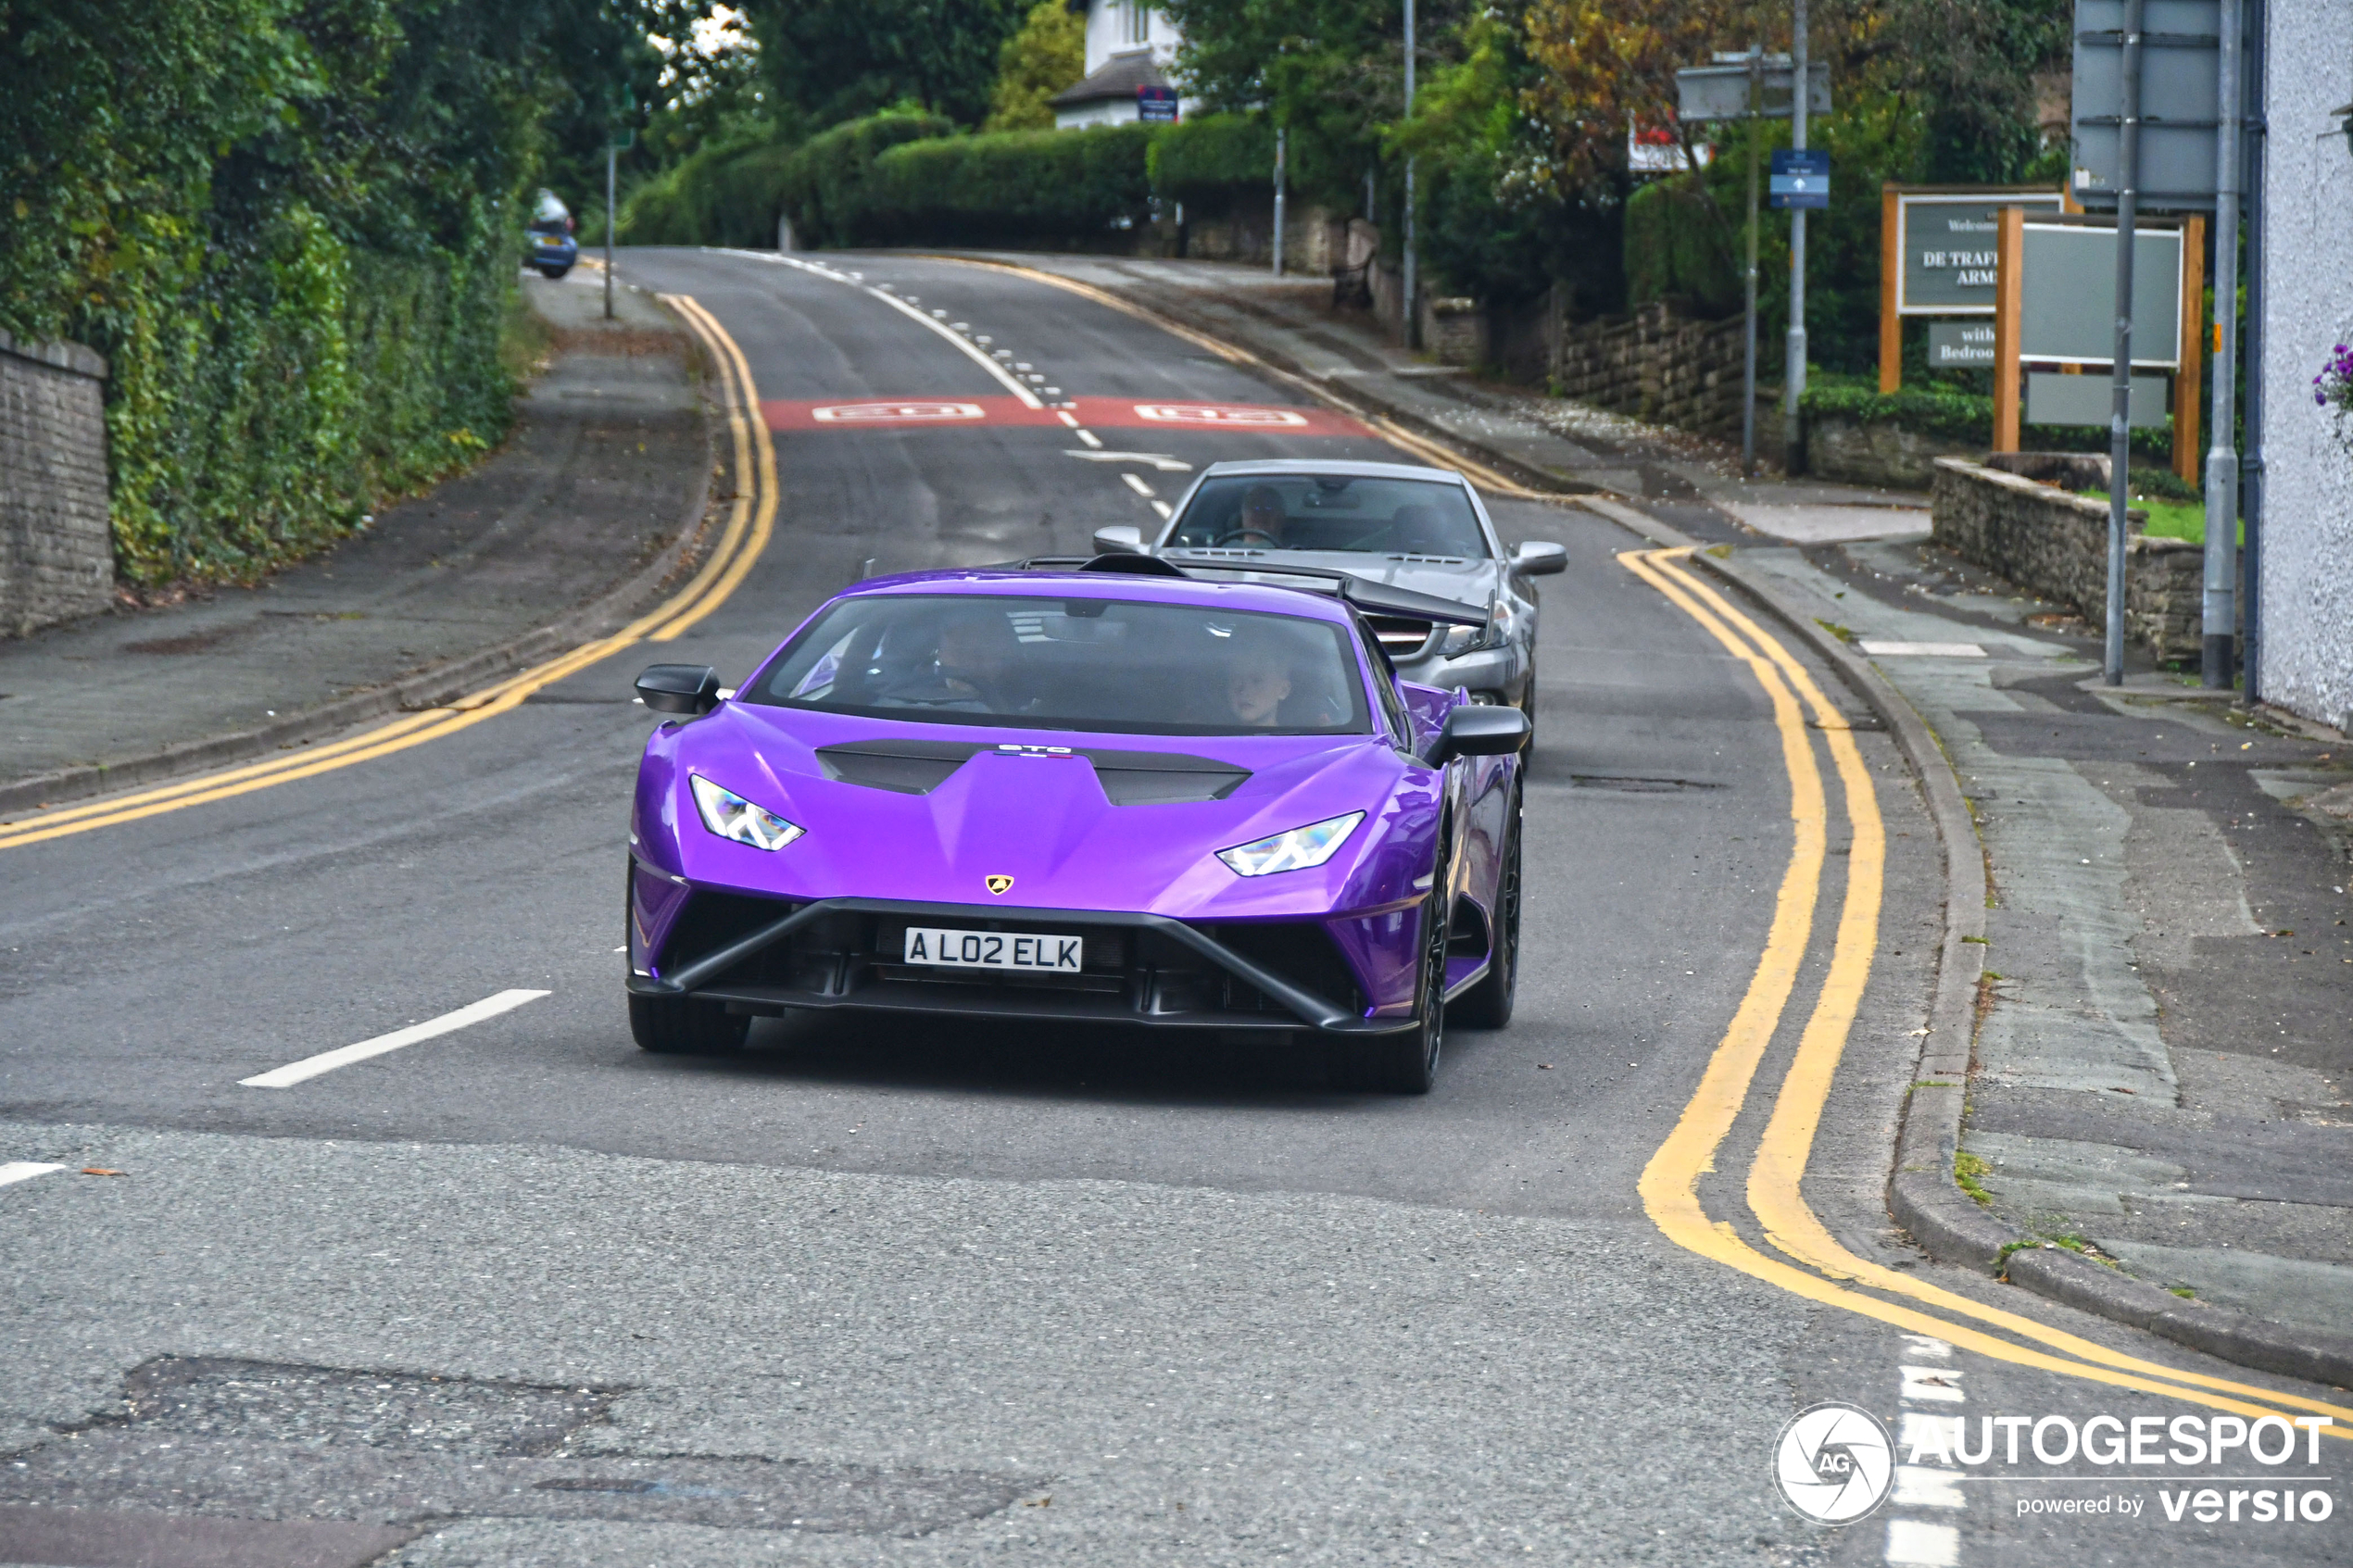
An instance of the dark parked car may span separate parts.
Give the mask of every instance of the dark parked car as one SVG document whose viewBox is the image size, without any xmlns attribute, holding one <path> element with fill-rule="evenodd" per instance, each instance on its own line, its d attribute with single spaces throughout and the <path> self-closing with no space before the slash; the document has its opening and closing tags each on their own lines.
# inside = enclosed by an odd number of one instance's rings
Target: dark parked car
<svg viewBox="0 0 2353 1568">
<path fill-rule="evenodd" d="M 567 207 L 552 192 L 540 190 L 533 218 L 528 227 L 528 246 L 524 264 L 536 268 L 547 279 L 562 279 L 578 260 L 578 246 L 573 233 L 574 221 Z"/>
<path fill-rule="evenodd" d="M 1506 552 L 1475 490 L 1458 472 L 1421 466 L 1290 459 L 1219 462 L 1204 470 L 1155 542 L 1147 546 L 1135 527 L 1116 526 L 1095 531 L 1096 549 L 1154 554 L 1191 571 L 1265 571 L 1278 579 L 1287 569 L 1351 577 L 1470 605 L 1485 612 L 1480 624 L 1463 625 L 1403 614 L 1371 613 L 1366 617 L 1402 679 L 1443 690 L 1466 689 L 1475 702 L 1519 707 L 1534 724 L 1537 594 L 1530 579 L 1565 570 L 1567 550 L 1555 543 L 1529 542 Z"/>
</svg>

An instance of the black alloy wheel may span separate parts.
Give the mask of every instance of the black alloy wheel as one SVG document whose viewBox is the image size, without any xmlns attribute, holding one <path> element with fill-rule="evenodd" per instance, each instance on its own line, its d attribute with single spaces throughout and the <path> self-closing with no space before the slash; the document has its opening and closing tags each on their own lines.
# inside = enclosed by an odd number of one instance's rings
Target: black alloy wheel
<svg viewBox="0 0 2353 1568">
<path fill-rule="evenodd" d="M 1425 1095 L 1432 1088 L 1442 1050 L 1446 1007 L 1446 969 L 1452 920 L 1449 895 L 1451 823 L 1441 823 L 1428 898 L 1423 909 L 1423 949 L 1417 984 L 1418 1026 L 1409 1031 L 1377 1036 L 1353 1056 L 1353 1086 L 1378 1092 L 1405 1095 Z"/>
<path fill-rule="evenodd" d="M 1462 1021 L 1473 1027 L 1497 1029 L 1508 1026 L 1514 1010 L 1520 941 L 1523 789 L 1516 780 L 1506 817 L 1496 903 L 1491 921 L 1493 935 L 1490 966 L 1486 974 L 1462 999 L 1460 1006 Z"/>
<path fill-rule="evenodd" d="M 637 1045 L 648 1051 L 661 1054 L 727 1054 L 742 1048 L 751 1022 L 748 1016 L 730 1015 L 723 1003 L 685 997 L 649 997 L 632 994 L 627 997 L 631 1032 Z"/>
</svg>

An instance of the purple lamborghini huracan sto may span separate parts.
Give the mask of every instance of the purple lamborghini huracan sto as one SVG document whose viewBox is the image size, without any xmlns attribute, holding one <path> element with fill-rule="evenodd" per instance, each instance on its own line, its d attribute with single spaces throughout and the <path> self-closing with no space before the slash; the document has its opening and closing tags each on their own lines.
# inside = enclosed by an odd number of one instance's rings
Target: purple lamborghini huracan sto
<svg viewBox="0 0 2353 1568">
<path fill-rule="evenodd" d="M 1501 1027 L 1513 1008 L 1519 914 L 1522 713 L 1398 680 L 1366 616 L 1403 613 L 1462 621 L 1486 612 L 1333 573 L 1233 582 L 1134 555 L 869 579 L 829 600 L 732 694 L 703 666 L 654 665 L 636 683 L 646 705 L 668 715 L 646 743 L 630 829 L 627 991 L 634 1037 L 654 1052 L 720 1051 L 741 1045 L 751 1017 L 804 1009 L 930 1014 L 1326 1038 L 1341 1078 L 1357 1087 L 1418 1094 L 1431 1086 L 1450 1000 L 1460 1022 Z"/>
</svg>

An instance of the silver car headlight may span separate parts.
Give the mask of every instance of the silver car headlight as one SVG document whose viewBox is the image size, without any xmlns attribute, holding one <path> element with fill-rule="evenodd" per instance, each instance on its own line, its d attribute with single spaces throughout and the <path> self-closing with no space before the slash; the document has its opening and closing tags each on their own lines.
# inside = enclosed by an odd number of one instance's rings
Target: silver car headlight
<svg viewBox="0 0 2353 1568">
<path fill-rule="evenodd" d="M 804 829 L 700 775 L 691 775 L 691 784 L 698 809 L 708 830 L 723 838 L 764 850 L 779 850 L 803 834 Z"/>
<path fill-rule="evenodd" d="M 1257 876 L 1319 866 L 1331 859 L 1365 815 L 1359 810 L 1216 852 L 1219 859 L 1239 876 Z"/>
<path fill-rule="evenodd" d="M 1491 597 L 1488 620 L 1484 624 L 1453 626 L 1449 629 L 1439 649 L 1441 658 L 1452 658 L 1479 650 L 1509 646 L 1516 632 L 1519 606 L 1507 592 L 1499 591 Z"/>
</svg>

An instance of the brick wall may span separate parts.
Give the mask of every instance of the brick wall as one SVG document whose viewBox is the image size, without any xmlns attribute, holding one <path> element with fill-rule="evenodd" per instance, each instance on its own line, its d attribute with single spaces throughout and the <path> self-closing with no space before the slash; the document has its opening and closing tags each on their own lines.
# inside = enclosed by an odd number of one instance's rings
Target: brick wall
<svg viewBox="0 0 2353 1568">
<path fill-rule="evenodd" d="M 77 345 L 20 345 L 0 332 L 0 634 L 22 635 L 49 623 L 104 609 L 111 603 L 114 571 L 109 526 L 109 497 L 101 389 L 107 368 L 103 358 Z"/>
<path fill-rule="evenodd" d="M 1931 541 L 2037 595 L 2070 606 L 2096 628 L 2106 620 L 2108 504 L 2022 476 L 1950 457 L 1936 459 L 1931 498 Z M 2186 541 L 2141 537 L 2147 513 L 2136 508 L 2128 511 L 2125 633 L 2128 641 L 2147 646 L 2159 660 L 2196 660 L 2202 650 L 2202 547 Z"/>
<path fill-rule="evenodd" d="M 1706 321 L 1685 317 L 1669 301 L 1643 305 L 1629 314 L 1561 327 L 1550 374 L 1563 395 L 1654 421 L 1709 433 L 1737 433 L 1740 427 L 1743 339 L 1742 320 Z"/>
</svg>

